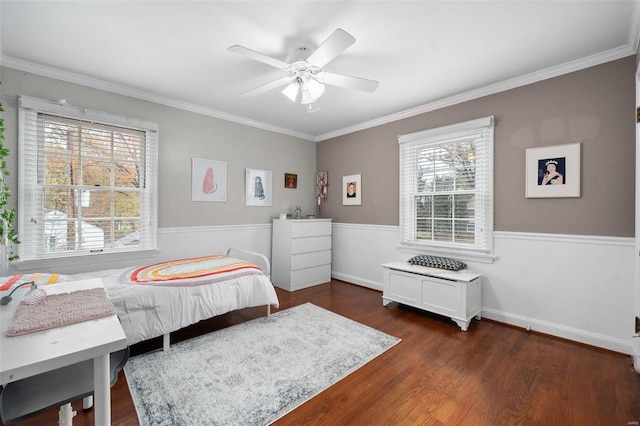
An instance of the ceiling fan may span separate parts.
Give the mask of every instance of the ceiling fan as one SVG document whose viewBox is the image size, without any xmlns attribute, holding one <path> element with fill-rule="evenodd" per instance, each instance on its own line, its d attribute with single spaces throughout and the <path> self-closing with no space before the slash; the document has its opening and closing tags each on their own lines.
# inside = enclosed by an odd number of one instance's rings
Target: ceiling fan
<svg viewBox="0 0 640 426">
<path fill-rule="evenodd" d="M 230 46 L 228 50 L 283 70 L 286 76 L 246 92 L 242 96 L 255 96 L 280 87 L 286 86 L 281 92 L 293 102 L 305 105 L 310 113 L 320 109 L 316 106 L 311 105 L 324 94 L 325 84 L 369 92 L 375 91 L 378 85 L 377 81 L 324 71 L 322 68 L 344 51 L 355 42 L 355 38 L 344 30 L 337 28 L 315 51 L 305 47 L 297 48 L 283 61 L 263 54 L 239 45 Z"/>
</svg>

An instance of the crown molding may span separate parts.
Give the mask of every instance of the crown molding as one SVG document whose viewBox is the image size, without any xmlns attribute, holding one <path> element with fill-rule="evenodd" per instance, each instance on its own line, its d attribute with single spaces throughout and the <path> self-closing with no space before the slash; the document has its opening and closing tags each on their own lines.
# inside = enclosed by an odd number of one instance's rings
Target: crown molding
<svg viewBox="0 0 640 426">
<path fill-rule="evenodd" d="M 640 40 L 640 7 L 635 6 L 627 45 L 539 71 L 469 91 L 406 110 L 316 136 L 222 112 L 186 102 L 144 91 L 71 72 L 36 64 L 2 55 L 2 65 L 17 70 L 131 97 L 252 127 L 315 142 L 318 142 L 397 121 L 519 87 L 584 69 L 636 54 Z"/>
<path fill-rule="evenodd" d="M 601 53 L 525 75 L 439 100 L 420 106 L 365 122 L 359 124 L 320 135 L 314 139 L 318 142 L 337 137 L 411 117 L 436 110 L 519 87 L 566 74 L 636 54 L 637 49 L 628 45 L 623 47 L 613 49 Z"/>
<path fill-rule="evenodd" d="M 631 16 L 631 22 L 629 28 L 627 44 L 630 46 L 634 53 L 637 55 L 640 44 L 640 4 L 637 0 L 633 2 L 633 8 Z"/>
<path fill-rule="evenodd" d="M 2 66 L 13 69 L 63 81 L 88 87 L 155 103 L 228 121 L 260 129 L 311 141 L 315 141 L 314 136 L 307 134 L 245 118 L 171 98 L 94 78 L 75 73 L 41 65 L 2 55 Z"/>
</svg>

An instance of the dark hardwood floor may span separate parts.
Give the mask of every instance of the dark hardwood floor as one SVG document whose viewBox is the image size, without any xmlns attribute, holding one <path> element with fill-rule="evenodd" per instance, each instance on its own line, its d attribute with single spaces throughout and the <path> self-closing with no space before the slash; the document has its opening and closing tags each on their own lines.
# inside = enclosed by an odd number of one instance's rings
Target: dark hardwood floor
<svg viewBox="0 0 640 426">
<path fill-rule="evenodd" d="M 451 320 L 393 303 L 383 308 L 380 292 L 335 280 L 329 283 L 291 293 L 277 289 L 282 309 L 309 302 L 402 339 L 402 342 L 276 422 L 276 425 L 619 425 L 639 424 L 640 420 L 640 375 L 634 371 L 630 356 L 591 347 L 486 320 L 473 320 L 467 332 L 462 332 Z M 265 315 L 265 308 L 251 308 L 205 321 L 174 334 L 173 341 L 179 341 Z M 123 372 L 112 390 L 112 421 L 114 425 L 137 425 L 138 421 Z M 52 410 L 20 424 L 27 425 L 57 425 L 57 410 Z M 79 413 L 74 419 L 75 426 L 93 425 L 93 410 L 82 411 L 80 401 L 73 406 Z M 132 356 L 161 347 L 161 338 L 132 346 Z"/>
</svg>

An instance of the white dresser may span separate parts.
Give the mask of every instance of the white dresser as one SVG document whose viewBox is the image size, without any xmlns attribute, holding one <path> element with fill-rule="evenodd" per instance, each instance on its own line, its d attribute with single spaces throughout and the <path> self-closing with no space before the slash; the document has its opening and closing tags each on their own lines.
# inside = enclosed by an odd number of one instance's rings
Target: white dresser
<svg viewBox="0 0 640 426">
<path fill-rule="evenodd" d="M 390 262 L 382 265 L 384 274 L 383 305 L 386 306 L 389 302 L 394 301 L 438 314 L 450 317 L 463 331 L 467 331 L 469 323 L 474 316 L 477 320 L 481 318 L 481 274 L 466 270 L 456 271 L 451 271 L 414 265 L 403 262 Z"/>
<path fill-rule="evenodd" d="M 331 268 L 332 226 L 331 219 L 273 219 L 271 279 L 275 286 L 282 288 L 288 291 L 293 291 L 331 281 Z"/>
</svg>

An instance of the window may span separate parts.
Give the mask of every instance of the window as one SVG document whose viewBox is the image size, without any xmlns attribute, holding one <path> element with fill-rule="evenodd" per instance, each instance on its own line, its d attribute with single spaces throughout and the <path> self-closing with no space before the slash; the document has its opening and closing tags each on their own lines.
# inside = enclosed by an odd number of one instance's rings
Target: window
<svg viewBox="0 0 640 426">
<path fill-rule="evenodd" d="M 447 254 L 491 255 L 493 250 L 493 116 L 462 123 L 400 136 L 400 213 L 401 245 Z"/>
<path fill-rule="evenodd" d="M 157 124 L 21 96 L 19 114 L 19 162 L 18 235 L 21 242 L 17 252 L 22 261 L 85 255 L 89 254 L 153 250 L 157 249 Z"/>
</svg>

